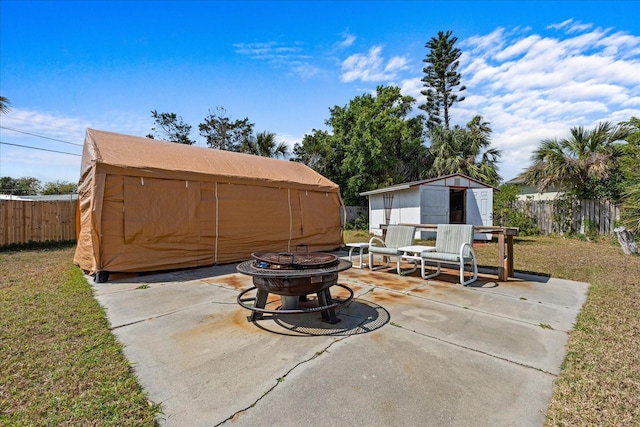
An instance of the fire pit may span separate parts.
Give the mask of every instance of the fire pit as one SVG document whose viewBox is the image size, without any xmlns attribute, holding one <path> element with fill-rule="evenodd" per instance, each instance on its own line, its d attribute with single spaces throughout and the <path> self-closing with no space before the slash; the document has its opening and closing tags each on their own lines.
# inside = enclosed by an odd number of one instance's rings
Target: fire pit
<svg viewBox="0 0 640 427">
<path fill-rule="evenodd" d="M 262 319 L 264 314 L 296 314 L 314 312 L 321 312 L 322 320 L 332 324 L 340 321 L 335 314 L 335 308 L 353 299 L 353 293 L 351 289 L 337 282 L 339 272 L 349 269 L 352 265 L 350 261 L 340 259 L 335 255 L 326 253 L 312 252 L 279 253 L 275 252 L 254 252 L 251 259 L 242 263 L 237 266 L 237 272 L 252 276 L 254 287 L 241 292 L 237 299 L 239 305 L 253 312 L 247 320 L 252 321 Z M 269 293 L 280 295 L 283 305 L 277 310 L 265 309 L 267 298 Z M 349 297 L 343 300 L 333 300 L 330 294 L 330 286 L 338 286 L 349 291 Z M 299 301 L 306 301 L 306 295 L 317 294 L 318 307 L 299 308 Z M 256 296 L 252 298 L 244 296 L 253 290 L 257 290 Z M 253 301 L 253 305 L 246 304 Z"/>
</svg>

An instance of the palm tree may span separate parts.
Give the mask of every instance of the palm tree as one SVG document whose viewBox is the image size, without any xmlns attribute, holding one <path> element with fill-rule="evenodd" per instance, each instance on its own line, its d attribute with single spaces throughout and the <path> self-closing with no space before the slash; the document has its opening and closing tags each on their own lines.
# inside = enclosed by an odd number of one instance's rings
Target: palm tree
<svg viewBox="0 0 640 427">
<path fill-rule="evenodd" d="M 460 173 L 489 184 L 497 186 L 500 180 L 496 165 L 501 155 L 501 151 L 494 148 L 489 148 L 490 144 L 489 136 L 491 132 L 488 122 L 482 122 L 482 116 L 476 116 L 468 123 L 466 128 L 455 126 L 452 130 L 440 127 L 434 127 L 430 132 L 432 143 L 430 150 L 433 161 L 433 165 L 430 172 L 431 176 L 441 176 L 456 173 Z"/>
<path fill-rule="evenodd" d="M 625 147 L 626 154 L 621 164 L 627 178 L 626 190 L 623 193 L 621 216 L 622 224 L 636 235 L 640 235 L 640 172 L 637 165 L 640 164 L 640 118 L 633 117 L 628 121 L 620 124 L 629 128 L 629 135 L 626 139 L 627 143 Z"/>
<path fill-rule="evenodd" d="M 622 206 L 621 218 L 622 224 L 636 235 L 640 235 L 640 178 L 630 184 L 625 191 Z"/>
<path fill-rule="evenodd" d="M 572 192 L 579 198 L 591 198 L 594 194 L 593 188 L 595 183 L 602 183 L 611 178 L 619 172 L 620 161 L 624 153 L 622 144 L 617 143 L 627 138 L 629 131 L 625 126 L 615 126 L 609 122 L 601 122 L 592 130 L 587 130 L 583 127 L 574 127 L 570 129 L 571 137 L 563 139 L 547 139 L 542 141 L 540 146 L 532 155 L 533 164 L 521 175 L 524 181 L 531 185 L 536 185 L 541 192 L 552 186 L 566 189 Z"/>
<path fill-rule="evenodd" d="M 0 114 L 5 114 L 9 112 L 8 104 L 10 103 L 8 99 L 6 97 L 2 96 L 0 96 Z"/>
<path fill-rule="evenodd" d="M 266 157 L 276 157 L 280 156 L 284 158 L 288 152 L 288 147 L 283 143 L 276 143 L 276 134 L 264 131 L 259 133 L 254 137 L 247 138 L 239 145 L 239 152 L 261 156 Z"/>
</svg>

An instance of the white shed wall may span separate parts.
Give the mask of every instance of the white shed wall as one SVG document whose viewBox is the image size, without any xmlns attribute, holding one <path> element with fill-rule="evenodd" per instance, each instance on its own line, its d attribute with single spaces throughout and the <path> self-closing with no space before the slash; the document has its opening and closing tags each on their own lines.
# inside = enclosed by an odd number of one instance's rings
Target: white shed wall
<svg viewBox="0 0 640 427">
<path fill-rule="evenodd" d="M 419 187 L 394 192 L 390 221 L 389 224 L 410 223 L 420 223 L 420 196 Z M 379 236 L 383 234 L 380 225 L 385 223 L 384 199 L 382 194 L 369 195 L 369 232 Z"/>
</svg>

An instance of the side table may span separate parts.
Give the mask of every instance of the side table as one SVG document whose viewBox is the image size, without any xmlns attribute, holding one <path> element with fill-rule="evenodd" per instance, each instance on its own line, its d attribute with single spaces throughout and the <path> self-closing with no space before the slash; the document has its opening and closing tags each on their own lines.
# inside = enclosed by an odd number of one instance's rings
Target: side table
<svg viewBox="0 0 640 427">
<path fill-rule="evenodd" d="M 413 272 L 417 270 L 417 262 L 420 261 L 421 265 L 421 272 L 424 272 L 424 260 L 421 256 L 421 252 L 432 252 L 436 250 L 435 246 L 412 245 L 398 248 L 399 251 L 403 252 L 400 259 L 413 263 L 414 268 L 408 271 L 403 271 L 402 274 L 408 274 Z M 400 270 L 398 273 L 400 274 Z"/>
<path fill-rule="evenodd" d="M 369 265 L 363 262 L 363 255 L 368 253 L 369 243 L 367 242 L 357 242 L 355 243 L 347 243 L 346 246 L 349 247 L 349 259 L 352 263 L 352 268 L 361 268 L 366 267 Z M 359 260 L 359 264 L 353 263 L 352 259 L 353 253 L 357 248 L 358 250 Z"/>
</svg>

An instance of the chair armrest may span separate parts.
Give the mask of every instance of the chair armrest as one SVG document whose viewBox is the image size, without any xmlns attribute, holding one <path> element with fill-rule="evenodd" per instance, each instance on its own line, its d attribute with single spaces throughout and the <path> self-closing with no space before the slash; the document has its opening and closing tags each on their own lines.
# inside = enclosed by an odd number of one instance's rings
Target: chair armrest
<svg viewBox="0 0 640 427">
<path fill-rule="evenodd" d="M 371 238 L 369 242 L 369 246 L 380 246 L 385 247 L 385 242 L 381 239 L 375 236 Z M 373 243 L 378 243 L 379 241 L 380 245 L 373 245 Z"/>
<path fill-rule="evenodd" d="M 469 247 L 470 254 L 474 259 L 475 257 L 475 252 L 472 245 L 466 242 L 461 245 L 459 255 L 462 260 L 462 258 L 464 254 L 464 251 L 465 247 Z"/>
</svg>

